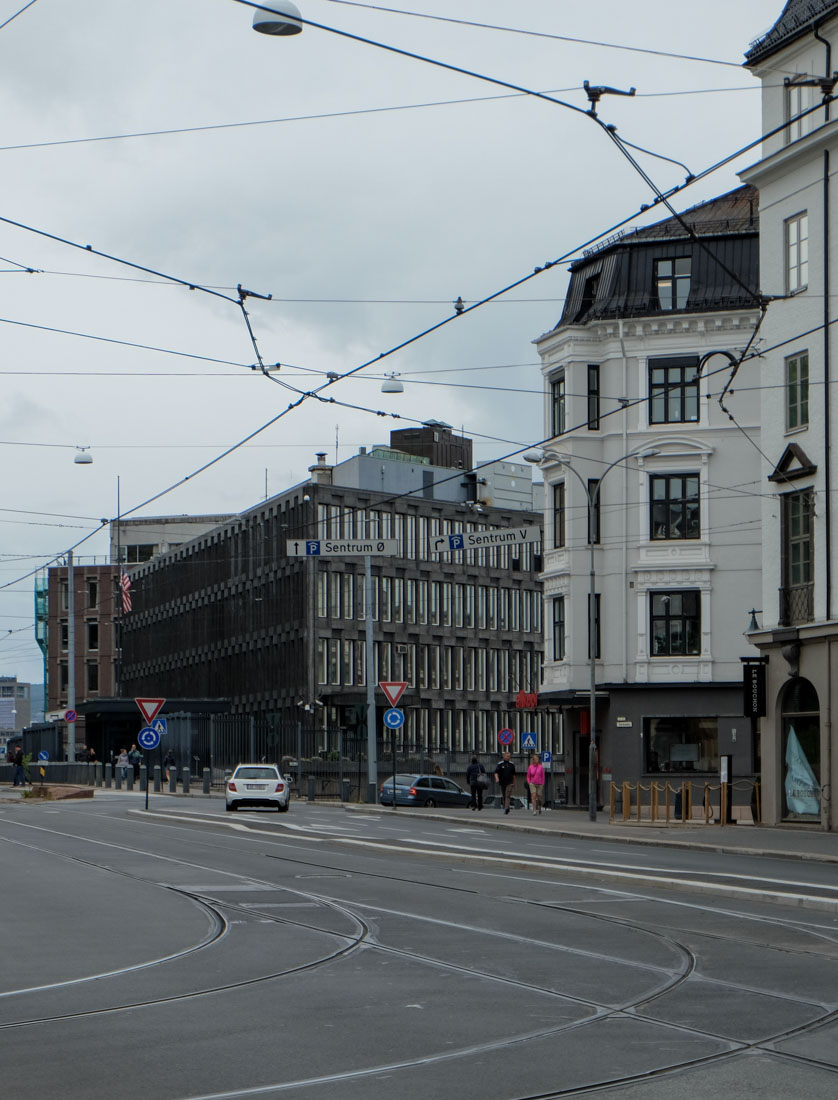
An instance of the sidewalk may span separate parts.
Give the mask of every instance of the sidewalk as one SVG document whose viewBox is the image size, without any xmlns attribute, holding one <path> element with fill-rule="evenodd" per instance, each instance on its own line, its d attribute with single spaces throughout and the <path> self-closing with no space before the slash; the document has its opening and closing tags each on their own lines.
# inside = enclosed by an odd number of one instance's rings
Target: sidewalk
<svg viewBox="0 0 838 1100">
<path fill-rule="evenodd" d="M 563 809 L 548 810 L 537 816 L 526 809 L 513 809 L 508 816 L 497 808 L 487 808 L 478 813 L 465 808 L 435 809 L 339 804 L 348 812 L 373 813 L 453 822 L 462 826 L 472 825 L 515 832 L 542 833 L 570 839 L 585 839 L 683 849 L 738 852 L 789 859 L 805 859 L 820 862 L 838 862 L 838 833 L 800 825 L 761 826 L 735 825 L 658 824 L 615 821 L 610 824 L 607 811 L 599 814 L 595 822 L 590 821 L 587 810 Z"/>
</svg>

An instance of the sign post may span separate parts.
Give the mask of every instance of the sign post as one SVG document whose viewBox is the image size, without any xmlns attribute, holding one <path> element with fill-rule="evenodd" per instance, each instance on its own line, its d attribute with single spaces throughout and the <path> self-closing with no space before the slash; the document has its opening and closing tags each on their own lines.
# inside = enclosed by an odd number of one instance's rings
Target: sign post
<svg viewBox="0 0 838 1100">
<path fill-rule="evenodd" d="M 139 744 L 143 750 L 150 752 L 157 748 L 160 742 L 160 733 L 149 724 L 141 729 L 137 739 Z M 148 810 L 149 790 L 149 768 L 146 764 L 145 804 L 145 809 Z M 159 702 L 162 707 L 163 700 L 156 700 L 153 702 Z M 141 700 L 137 700 L 138 704 Z"/>
</svg>

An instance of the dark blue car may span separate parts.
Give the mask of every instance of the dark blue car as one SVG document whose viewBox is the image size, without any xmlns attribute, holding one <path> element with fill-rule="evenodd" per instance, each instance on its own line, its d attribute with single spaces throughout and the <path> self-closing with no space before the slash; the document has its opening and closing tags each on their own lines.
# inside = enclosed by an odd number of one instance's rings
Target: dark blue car
<svg viewBox="0 0 838 1100">
<path fill-rule="evenodd" d="M 432 775 L 406 774 L 397 774 L 395 778 L 396 784 L 396 805 L 441 807 L 452 806 L 463 807 L 470 803 L 470 794 L 449 779 Z M 382 805 L 393 805 L 393 777 L 382 783 L 379 794 L 379 800 Z"/>
</svg>

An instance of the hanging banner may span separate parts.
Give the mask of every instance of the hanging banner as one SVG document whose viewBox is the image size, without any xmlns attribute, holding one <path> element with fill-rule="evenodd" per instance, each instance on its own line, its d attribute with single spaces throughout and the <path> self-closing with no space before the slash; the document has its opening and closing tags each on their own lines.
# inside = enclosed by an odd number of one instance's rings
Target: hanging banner
<svg viewBox="0 0 838 1100">
<path fill-rule="evenodd" d="M 766 715 L 766 667 L 764 663 L 751 662 L 743 664 L 743 715 L 751 717 L 762 717 Z"/>
</svg>

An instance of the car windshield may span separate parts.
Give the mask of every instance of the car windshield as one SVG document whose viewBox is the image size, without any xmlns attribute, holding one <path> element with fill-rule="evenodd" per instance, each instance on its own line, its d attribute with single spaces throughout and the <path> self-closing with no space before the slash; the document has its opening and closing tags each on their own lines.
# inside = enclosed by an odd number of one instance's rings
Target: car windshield
<svg viewBox="0 0 838 1100">
<path fill-rule="evenodd" d="M 277 773 L 275 769 L 271 767 L 239 767 L 235 773 L 235 778 L 242 779 L 277 779 Z"/>
</svg>

